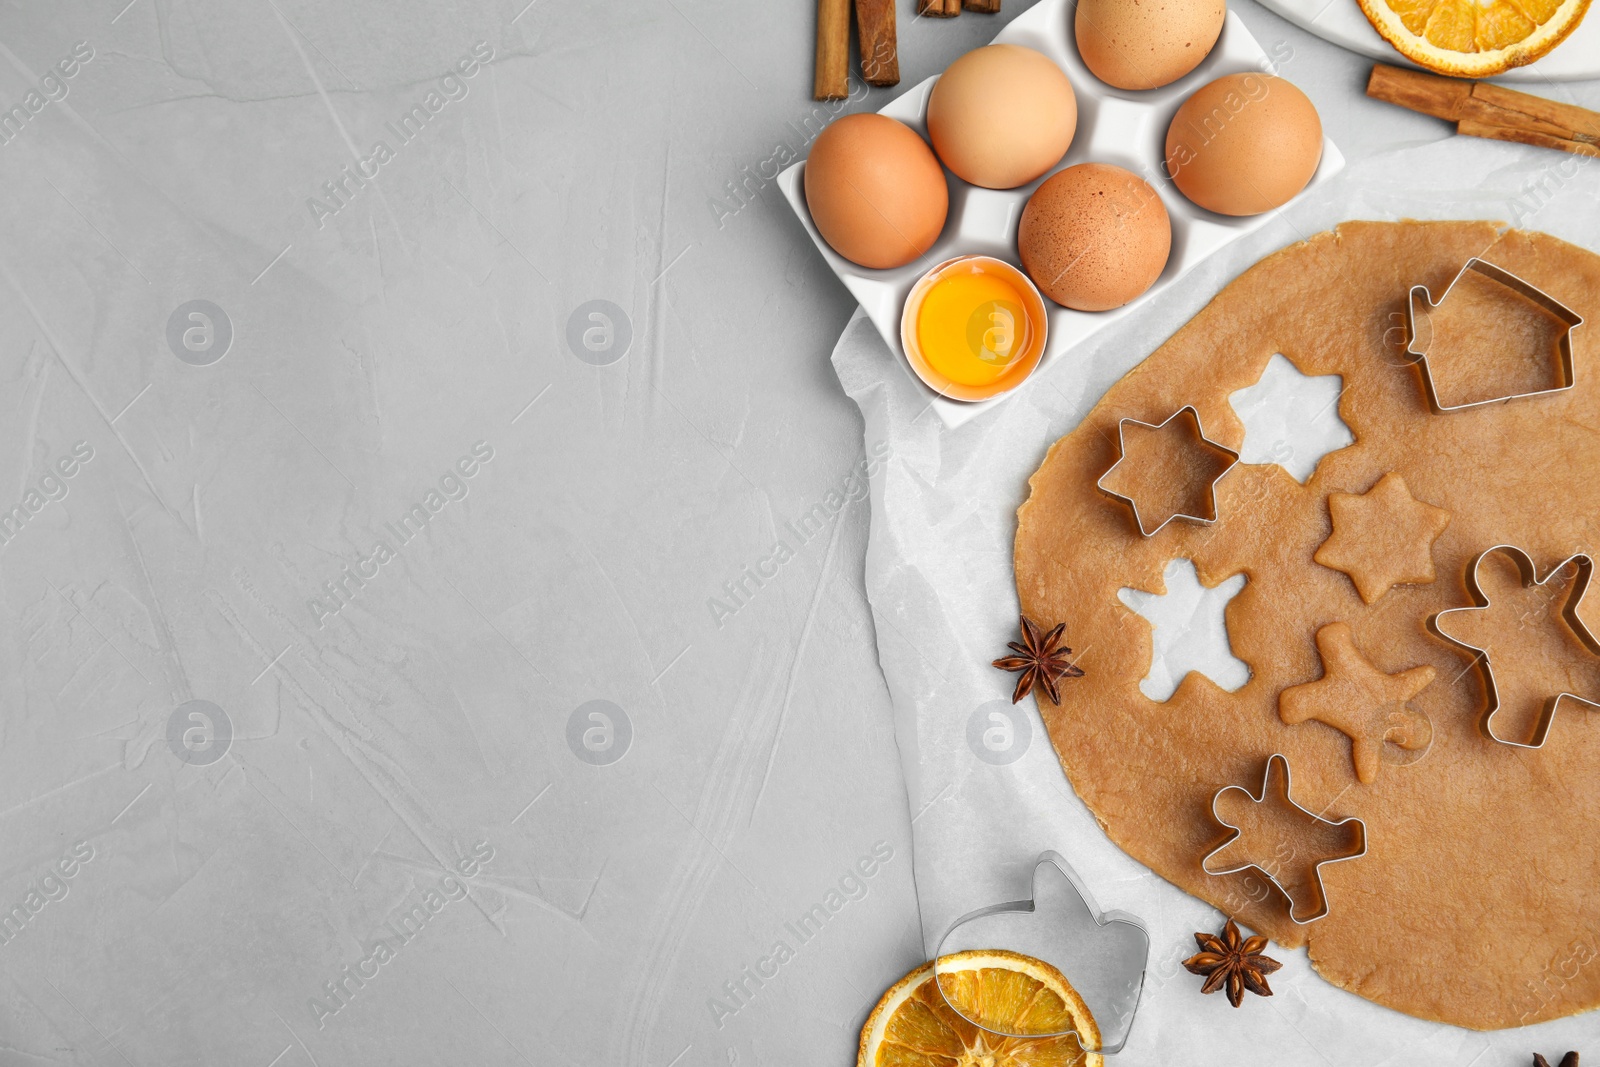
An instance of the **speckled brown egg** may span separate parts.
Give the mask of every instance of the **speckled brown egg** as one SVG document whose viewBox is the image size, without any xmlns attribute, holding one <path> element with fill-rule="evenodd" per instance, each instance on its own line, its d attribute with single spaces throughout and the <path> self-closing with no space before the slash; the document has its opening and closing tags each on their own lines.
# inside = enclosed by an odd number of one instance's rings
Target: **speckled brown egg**
<svg viewBox="0 0 1600 1067">
<path fill-rule="evenodd" d="M 1220 36 L 1226 16 L 1226 0 L 1079 0 L 1074 21 L 1074 31 L 1080 55 L 1092 73 L 1110 86 L 1132 90 L 1144 90 L 1167 85 L 1190 73 L 1210 52 Z"/>
<path fill-rule="evenodd" d="M 954 61 L 938 79 L 929 97 L 926 118 L 930 139 L 939 157 L 954 174 L 972 184 L 993 189 L 1013 188 L 1035 180 L 1060 161 L 1073 140 L 1078 122 L 1075 92 L 1063 71 L 1042 52 L 1016 45 L 998 44 L 972 50 Z"/>
<path fill-rule="evenodd" d="M 932 246 L 945 225 L 948 208 L 948 190 L 943 170 L 926 142 L 907 125 L 879 114 L 865 113 L 842 116 L 821 131 L 808 155 L 803 175 L 806 202 L 814 223 L 828 245 L 848 260 L 871 269 L 895 268 L 915 260 Z"/>
<path fill-rule="evenodd" d="M 1170 218 L 1156 191 L 1134 173 L 1110 164 L 1086 163 L 1064 169 L 1045 181 L 1028 201 L 1019 223 L 1018 246 L 1024 268 L 1042 292 L 1060 305 L 1083 311 L 1102 311 L 1122 306 L 1146 291 L 1162 273 L 1171 248 Z"/>
<path fill-rule="evenodd" d="M 1255 72 L 1226 75 L 1198 89 L 1176 112 L 1165 141 L 1166 169 L 1181 192 L 1200 207 L 1229 216 L 1255 215 L 1284 205 L 1305 187 L 1318 169 L 1323 145 L 1323 131 L 1317 111 L 1305 94 L 1286 79 Z"/>
</svg>

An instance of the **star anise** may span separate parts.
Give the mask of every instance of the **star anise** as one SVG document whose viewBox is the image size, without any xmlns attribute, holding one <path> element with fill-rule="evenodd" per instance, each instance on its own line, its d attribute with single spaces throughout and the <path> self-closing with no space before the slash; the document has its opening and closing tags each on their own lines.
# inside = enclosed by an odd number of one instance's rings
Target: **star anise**
<svg viewBox="0 0 1600 1067">
<path fill-rule="evenodd" d="M 1057 682 L 1063 677 L 1082 677 L 1085 672 L 1068 659 L 1073 649 L 1063 646 L 1058 647 L 1064 632 L 1064 623 L 1058 624 L 1041 638 L 1039 630 L 1026 616 L 1021 616 L 1022 642 L 1009 642 L 1007 647 L 1017 654 L 993 661 L 993 666 L 1006 671 L 1021 672 L 1013 694 L 1013 703 L 1017 703 L 1032 690 L 1035 684 L 1042 684 L 1053 703 L 1060 704 L 1060 697 Z"/>
<path fill-rule="evenodd" d="M 1558 1067 L 1579 1067 L 1579 1054 L 1576 1050 L 1567 1052 L 1560 1062 Z M 1533 1053 L 1534 1067 L 1549 1067 L 1548 1061 L 1539 1053 Z"/>
<path fill-rule="evenodd" d="M 1242 940 L 1237 925 L 1229 919 L 1220 937 L 1198 932 L 1194 935 L 1201 952 L 1183 962 L 1189 973 L 1208 976 L 1201 988 L 1202 993 L 1209 994 L 1226 985 L 1228 999 L 1235 1008 L 1241 1006 L 1245 989 L 1260 996 L 1273 996 L 1264 976 L 1275 973 L 1282 966 L 1279 962 L 1261 954 L 1268 941 L 1266 937 L 1258 935 Z"/>
</svg>

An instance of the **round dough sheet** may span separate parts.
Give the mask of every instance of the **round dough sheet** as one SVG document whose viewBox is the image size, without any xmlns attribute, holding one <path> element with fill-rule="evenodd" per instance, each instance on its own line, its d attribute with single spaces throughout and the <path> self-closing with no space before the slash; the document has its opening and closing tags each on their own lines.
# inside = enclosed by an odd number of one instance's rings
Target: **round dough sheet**
<svg viewBox="0 0 1600 1067">
<path fill-rule="evenodd" d="M 1350 223 L 1272 255 L 1238 278 L 1172 338 L 1110 390 L 1079 427 L 1050 448 L 1019 511 L 1014 563 L 1022 611 L 1045 629 L 1062 620 L 1087 676 L 1063 682 L 1060 707 L 1035 691 L 1056 753 L 1074 788 L 1118 845 L 1168 880 L 1288 947 L 1308 944 L 1313 966 L 1335 985 L 1414 1016 L 1480 1029 L 1510 1028 L 1600 1006 L 1600 710 L 1562 698 L 1541 749 L 1504 745 L 1485 734 L 1486 674 L 1472 653 L 1429 627 L 1439 612 L 1476 605 L 1468 574 L 1480 553 L 1502 543 L 1524 549 L 1539 577 L 1593 545 L 1600 508 L 1600 368 L 1591 360 L 1600 319 L 1600 257 L 1547 235 L 1508 230 L 1489 222 Z M 1253 458 L 1229 395 L 1255 385 L 1280 353 L 1304 376 L 1340 375 L 1337 411 L 1355 442 L 1324 455 L 1304 485 L 1279 463 L 1241 462 L 1216 481 L 1214 526 L 1177 519 L 1142 537 L 1129 505 L 1096 487 L 1119 457 L 1119 419 L 1158 424 L 1193 404 L 1209 441 Z M 1411 285 L 1426 284 L 1436 301 L 1474 255 L 1522 276 L 1589 321 L 1574 332 L 1574 388 L 1442 413 L 1430 411 L 1421 368 L 1406 358 L 1405 303 Z M 1508 557 L 1495 553 L 1477 571 L 1494 612 L 1463 615 L 1451 636 L 1488 634 L 1500 711 L 1495 732 L 1524 737 L 1537 726 L 1526 709 L 1565 691 L 1600 701 L 1600 659 L 1560 615 L 1579 582 L 1571 566 L 1543 586 L 1524 590 Z M 1295 803 L 1334 822 L 1353 816 L 1365 822 L 1367 854 L 1320 867 L 1330 914 L 1304 926 L 1290 922 L 1288 901 L 1255 870 L 1210 876 L 1201 861 L 1232 834 L 1213 817 L 1212 798 L 1227 785 L 1260 794 L 1269 755 L 1288 757 Z M 1118 598 L 1123 588 L 1161 594 L 1169 561 L 1187 558 L 1207 588 L 1245 576 L 1224 613 L 1232 654 L 1249 666 L 1249 680 L 1232 692 L 1192 670 L 1164 703 L 1140 691 L 1152 657 L 1152 625 Z M 1462 396 L 1521 390 L 1551 370 L 1546 361 L 1450 362 L 1492 330 L 1507 331 L 1502 347 L 1531 342 L 1522 307 L 1506 304 L 1502 314 L 1437 321 L 1430 361 L 1436 387 Z M 1327 842 L 1324 832 L 1277 849 L 1289 882 Z M 1193 487 L 1151 484 L 1150 470 L 1130 472 L 1143 495 L 1176 500 Z M 1577 607 L 1590 632 L 1600 633 L 1600 592 Z"/>
</svg>

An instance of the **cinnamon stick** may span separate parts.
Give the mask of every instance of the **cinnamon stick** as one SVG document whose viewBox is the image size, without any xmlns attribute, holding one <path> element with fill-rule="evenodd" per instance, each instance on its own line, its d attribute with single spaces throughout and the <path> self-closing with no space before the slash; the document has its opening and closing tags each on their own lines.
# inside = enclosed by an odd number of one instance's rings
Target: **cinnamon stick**
<svg viewBox="0 0 1600 1067">
<path fill-rule="evenodd" d="M 864 80 L 875 86 L 896 86 L 900 79 L 896 41 L 895 0 L 855 0 L 858 43 Z"/>
<path fill-rule="evenodd" d="M 1463 119 L 1458 125 L 1458 133 L 1485 138 L 1556 149 L 1575 154 L 1600 158 L 1600 147 L 1580 141 L 1555 137 L 1535 130 L 1523 129 L 1487 124 L 1471 119 Z"/>
<path fill-rule="evenodd" d="M 848 97 L 848 71 L 850 15 L 850 0 L 818 0 L 814 86 L 814 98 L 818 100 L 841 99 Z"/>
<path fill-rule="evenodd" d="M 1472 83 L 1436 75 L 1375 63 L 1369 79 L 1367 95 L 1417 112 L 1452 121 L 1458 121 L 1464 101 L 1471 95 Z"/>
<path fill-rule="evenodd" d="M 1473 86 L 1473 97 L 1491 105 L 1512 109 L 1560 127 L 1564 127 L 1581 136 L 1600 138 L 1600 114 L 1580 107 L 1504 88 L 1493 84 L 1480 82 Z"/>
<path fill-rule="evenodd" d="M 1376 64 L 1369 79 L 1368 96 L 1455 123 L 1460 134 L 1558 149 L 1582 155 L 1595 155 L 1600 145 L 1600 114 L 1582 108 L 1487 83 L 1466 81 Z"/>
<path fill-rule="evenodd" d="M 961 12 L 961 0 L 918 0 L 917 12 L 919 17 L 923 16 L 938 18 L 957 17 Z"/>
<path fill-rule="evenodd" d="M 999 13 L 1001 6 L 1001 0 L 963 0 L 963 8 L 968 11 L 989 14 Z"/>
</svg>

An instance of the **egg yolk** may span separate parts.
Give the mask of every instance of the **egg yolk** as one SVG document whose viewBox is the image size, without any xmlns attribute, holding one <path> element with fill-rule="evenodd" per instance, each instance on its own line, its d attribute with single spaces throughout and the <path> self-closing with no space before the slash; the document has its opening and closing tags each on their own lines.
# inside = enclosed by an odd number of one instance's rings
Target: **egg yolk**
<svg viewBox="0 0 1600 1067">
<path fill-rule="evenodd" d="M 921 356 L 930 368 L 953 383 L 972 388 L 1002 390 L 1013 384 L 1009 378 L 1026 374 L 1028 368 L 1021 358 L 1029 349 L 1035 327 L 1029 316 L 1023 296 L 1011 279 L 980 264 L 959 264 L 937 279 L 926 292 L 917 311 L 916 336 Z"/>
</svg>

